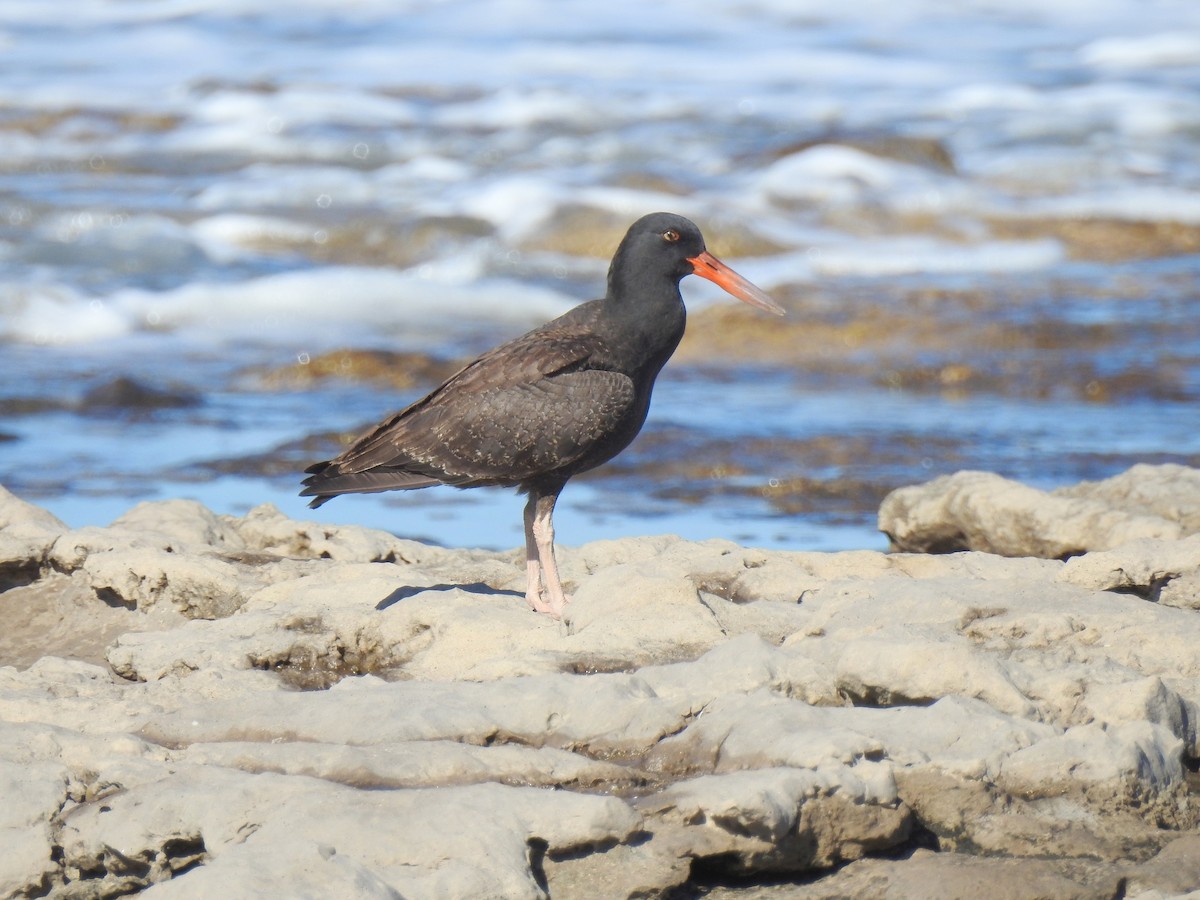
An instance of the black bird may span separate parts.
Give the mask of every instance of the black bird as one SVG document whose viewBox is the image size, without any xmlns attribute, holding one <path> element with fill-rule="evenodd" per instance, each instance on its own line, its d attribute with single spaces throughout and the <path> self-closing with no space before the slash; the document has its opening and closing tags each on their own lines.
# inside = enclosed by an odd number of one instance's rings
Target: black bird
<svg viewBox="0 0 1200 900">
<path fill-rule="evenodd" d="M 569 598 L 563 593 L 554 558 L 552 513 L 560 492 L 570 477 L 609 461 L 631 443 L 645 423 L 655 379 L 684 335 L 686 313 L 678 285 L 690 273 L 713 281 L 738 299 L 779 316 L 785 311 L 763 292 L 706 251 L 702 234 L 692 221 L 672 213 L 652 213 L 633 223 L 609 266 L 606 297 L 583 303 L 559 317 L 480 356 L 427 395 L 365 433 L 337 458 L 309 466 L 301 495 L 313 497 L 313 509 L 339 494 L 407 490 L 442 484 L 463 488 L 483 486 L 515 487 L 529 496 L 524 511 L 528 584 L 526 597 L 533 609 L 559 619 Z"/>
</svg>

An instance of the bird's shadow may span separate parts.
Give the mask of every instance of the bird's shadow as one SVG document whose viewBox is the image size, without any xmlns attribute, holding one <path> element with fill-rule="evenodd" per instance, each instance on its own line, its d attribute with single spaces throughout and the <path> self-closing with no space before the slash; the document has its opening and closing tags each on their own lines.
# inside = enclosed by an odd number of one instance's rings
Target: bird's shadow
<svg viewBox="0 0 1200 900">
<path fill-rule="evenodd" d="M 397 603 L 423 592 L 432 591 L 448 591 L 457 589 L 476 594 L 518 597 L 522 599 L 525 595 L 517 591 L 498 589 L 480 582 L 468 584 L 451 584 L 447 583 L 419 586 L 406 586 L 397 588 L 377 603 L 375 609 L 384 610 Z"/>
</svg>

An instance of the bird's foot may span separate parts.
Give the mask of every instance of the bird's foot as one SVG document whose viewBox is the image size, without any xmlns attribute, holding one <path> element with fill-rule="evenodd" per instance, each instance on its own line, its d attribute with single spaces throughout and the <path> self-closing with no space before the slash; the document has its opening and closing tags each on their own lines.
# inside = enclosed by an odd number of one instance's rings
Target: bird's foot
<svg viewBox="0 0 1200 900">
<path fill-rule="evenodd" d="M 561 620 L 565 608 L 571 599 L 571 595 L 561 594 L 556 603 L 556 597 L 543 598 L 540 592 L 528 592 L 526 596 L 527 601 L 534 611 L 548 615 L 557 620 Z"/>
</svg>

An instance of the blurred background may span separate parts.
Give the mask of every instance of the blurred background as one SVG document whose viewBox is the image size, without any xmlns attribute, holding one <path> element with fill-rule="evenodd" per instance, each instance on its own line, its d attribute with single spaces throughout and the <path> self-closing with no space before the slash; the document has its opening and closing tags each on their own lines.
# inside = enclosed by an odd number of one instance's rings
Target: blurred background
<svg viewBox="0 0 1200 900">
<path fill-rule="evenodd" d="M 225 514 L 271 501 L 291 516 L 364 524 L 454 546 L 517 547 L 522 500 L 509 491 L 426 491 L 345 498 L 310 513 L 295 494 L 302 468 L 430 388 L 468 357 L 602 292 L 608 259 L 630 221 L 659 208 L 693 217 L 715 252 L 789 308 L 782 322 L 735 303 L 699 278 L 684 281 L 690 333 L 659 381 L 649 423 L 633 447 L 609 466 L 571 482 L 556 516 L 561 543 L 661 532 L 796 549 L 884 548 L 874 512 L 889 489 L 964 468 L 986 469 L 1045 488 L 1113 475 L 1136 462 L 1200 463 L 1200 318 L 1200 5 L 1192 0 L 968 0 L 557 2 L 553 0 L 298 0 L 7 0 L 0 26 L 0 484 L 77 526 L 106 523 L 140 500 L 190 496 Z"/>
</svg>

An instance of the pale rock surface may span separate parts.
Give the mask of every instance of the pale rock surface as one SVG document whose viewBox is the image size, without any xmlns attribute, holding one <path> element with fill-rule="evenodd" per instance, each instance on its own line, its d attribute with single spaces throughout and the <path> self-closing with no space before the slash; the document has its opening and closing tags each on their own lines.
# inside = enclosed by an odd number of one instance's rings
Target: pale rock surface
<svg viewBox="0 0 1200 900">
<path fill-rule="evenodd" d="M 1028 900 L 1032 898 L 1053 898 L 1057 900 L 1105 900 L 1122 896 L 1122 870 L 1112 863 L 1081 859 L 1066 863 L 1035 859 L 1001 859 L 955 854 L 937 854 L 920 849 L 910 859 L 902 861 L 871 859 L 853 863 L 831 877 L 788 893 L 787 900 L 845 900 L 849 898 L 920 898 L 924 900 L 966 900 L 970 898 L 993 900 Z M 731 900 L 737 894 L 718 891 L 709 895 L 710 900 Z"/>
<path fill-rule="evenodd" d="M 711 876 L 803 880 L 761 896 L 1116 896 L 1169 897 L 1200 889 L 1195 766 L 1200 750 L 1200 602 L 1194 591 L 1200 560 L 1189 506 L 1161 485 L 1162 467 L 1143 467 L 1091 491 L 1063 492 L 1031 518 L 992 494 L 975 526 L 996 546 L 1019 534 L 1053 550 L 1101 533 L 1138 538 L 1061 561 L 965 552 L 944 555 L 776 552 L 657 536 L 561 549 L 561 568 L 575 599 L 562 623 L 527 611 L 521 554 L 443 550 L 364 529 L 291 520 L 270 506 L 230 518 L 183 500 L 138 505 L 109 528 L 74 529 L 0 490 L 0 896 L 98 897 L 145 891 L 152 897 L 272 896 L 601 898 L 663 895 Z"/>
<path fill-rule="evenodd" d="M 1150 465 L 1141 463 L 1117 475 L 1101 481 L 1080 483 L 1057 489 L 1055 495 L 1065 497 L 1084 497 L 1136 515 L 1151 515 L 1178 523 L 1185 534 L 1200 532 L 1200 505 L 1195 501 L 1200 495 L 1200 469 L 1177 464 Z"/>
<path fill-rule="evenodd" d="M 1057 861 L 1033 859 L 1002 859 L 951 854 L 938 854 L 920 849 L 908 860 L 865 859 L 848 865 L 833 876 L 773 896 L 780 900 L 841 900 L 848 897 L 925 898 L 929 900 L 954 900 L 985 897 L 991 900 L 1024 900 L 1031 897 L 1090 900 L 1124 897 L 1134 900 L 1161 900 L 1191 896 L 1200 880 L 1200 838 L 1188 835 L 1167 845 L 1160 853 L 1143 863 L 1130 865 L 1081 858 L 1068 864 Z M 710 900 L 748 900 L 744 892 L 718 889 L 707 895 Z"/>
<path fill-rule="evenodd" d="M 0 486 L 0 590 L 26 583 L 36 577 L 54 543 L 60 535 L 69 530 L 68 526 L 48 511 L 22 500 Z"/>
<path fill-rule="evenodd" d="M 1189 609 L 1200 609 L 1200 534 L 1195 534 L 1185 539 L 1173 541 L 1145 540 L 1131 542 L 1109 551 L 1098 551 L 1068 560 L 1060 576 L 1061 580 L 1098 590 L 1130 593 L 1161 604 Z"/>
<path fill-rule="evenodd" d="M 987 472 L 963 471 L 924 484 L 896 489 L 884 499 L 879 512 L 879 529 L 889 536 L 894 549 L 938 553 L 973 549 L 1006 556 L 1035 556 L 1060 560 L 1089 551 L 1110 549 L 1132 541 L 1146 539 L 1172 541 L 1200 531 L 1200 470 L 1172 464 L 1156 466 L 1140 465 L 1112 478 L 1046 492 Z"/>
<path fill-rule="evenodd" d="M 732 872 L 800 872 L 858 858 L 869 851 L 890 848 L 907 837 L 911 826 L 909 812 L 899 802 L 890 766 L 864 761 L 853 767 L 837 765 L 766 768 L 697 777 L 676 783 L 638 804 L 655 823 L 655 841 L 679 847 L 679 853 L 701 861 L 711 857 L 733 857 Z"/>
<path fill-rule="evenodd" d="M 111 793 L 101 802 L 77 806 L 64 815 L 61 836 L 65 867 L 82 873 L 103 868 L 111 882 L 129 881 L 131 871 L 151 882 L 166 881 L 204 857 L 196 878 L 181 878 L 167 896 L 217 896 L 234 888 L 238 896 L 356 896 L 344 892 L 360 882 L 388 895 L 537 897 L 542 894 L 530 865 L 530 844 L 542 843 L 561 852 L 629 839 L 640 823 L 639 817 L 618 798 L 490 784 L 387 791 L 362 791 L 310 777 L 250 774 L 218 766 L 175 765 L 160 778 Z"/>
</svg>

